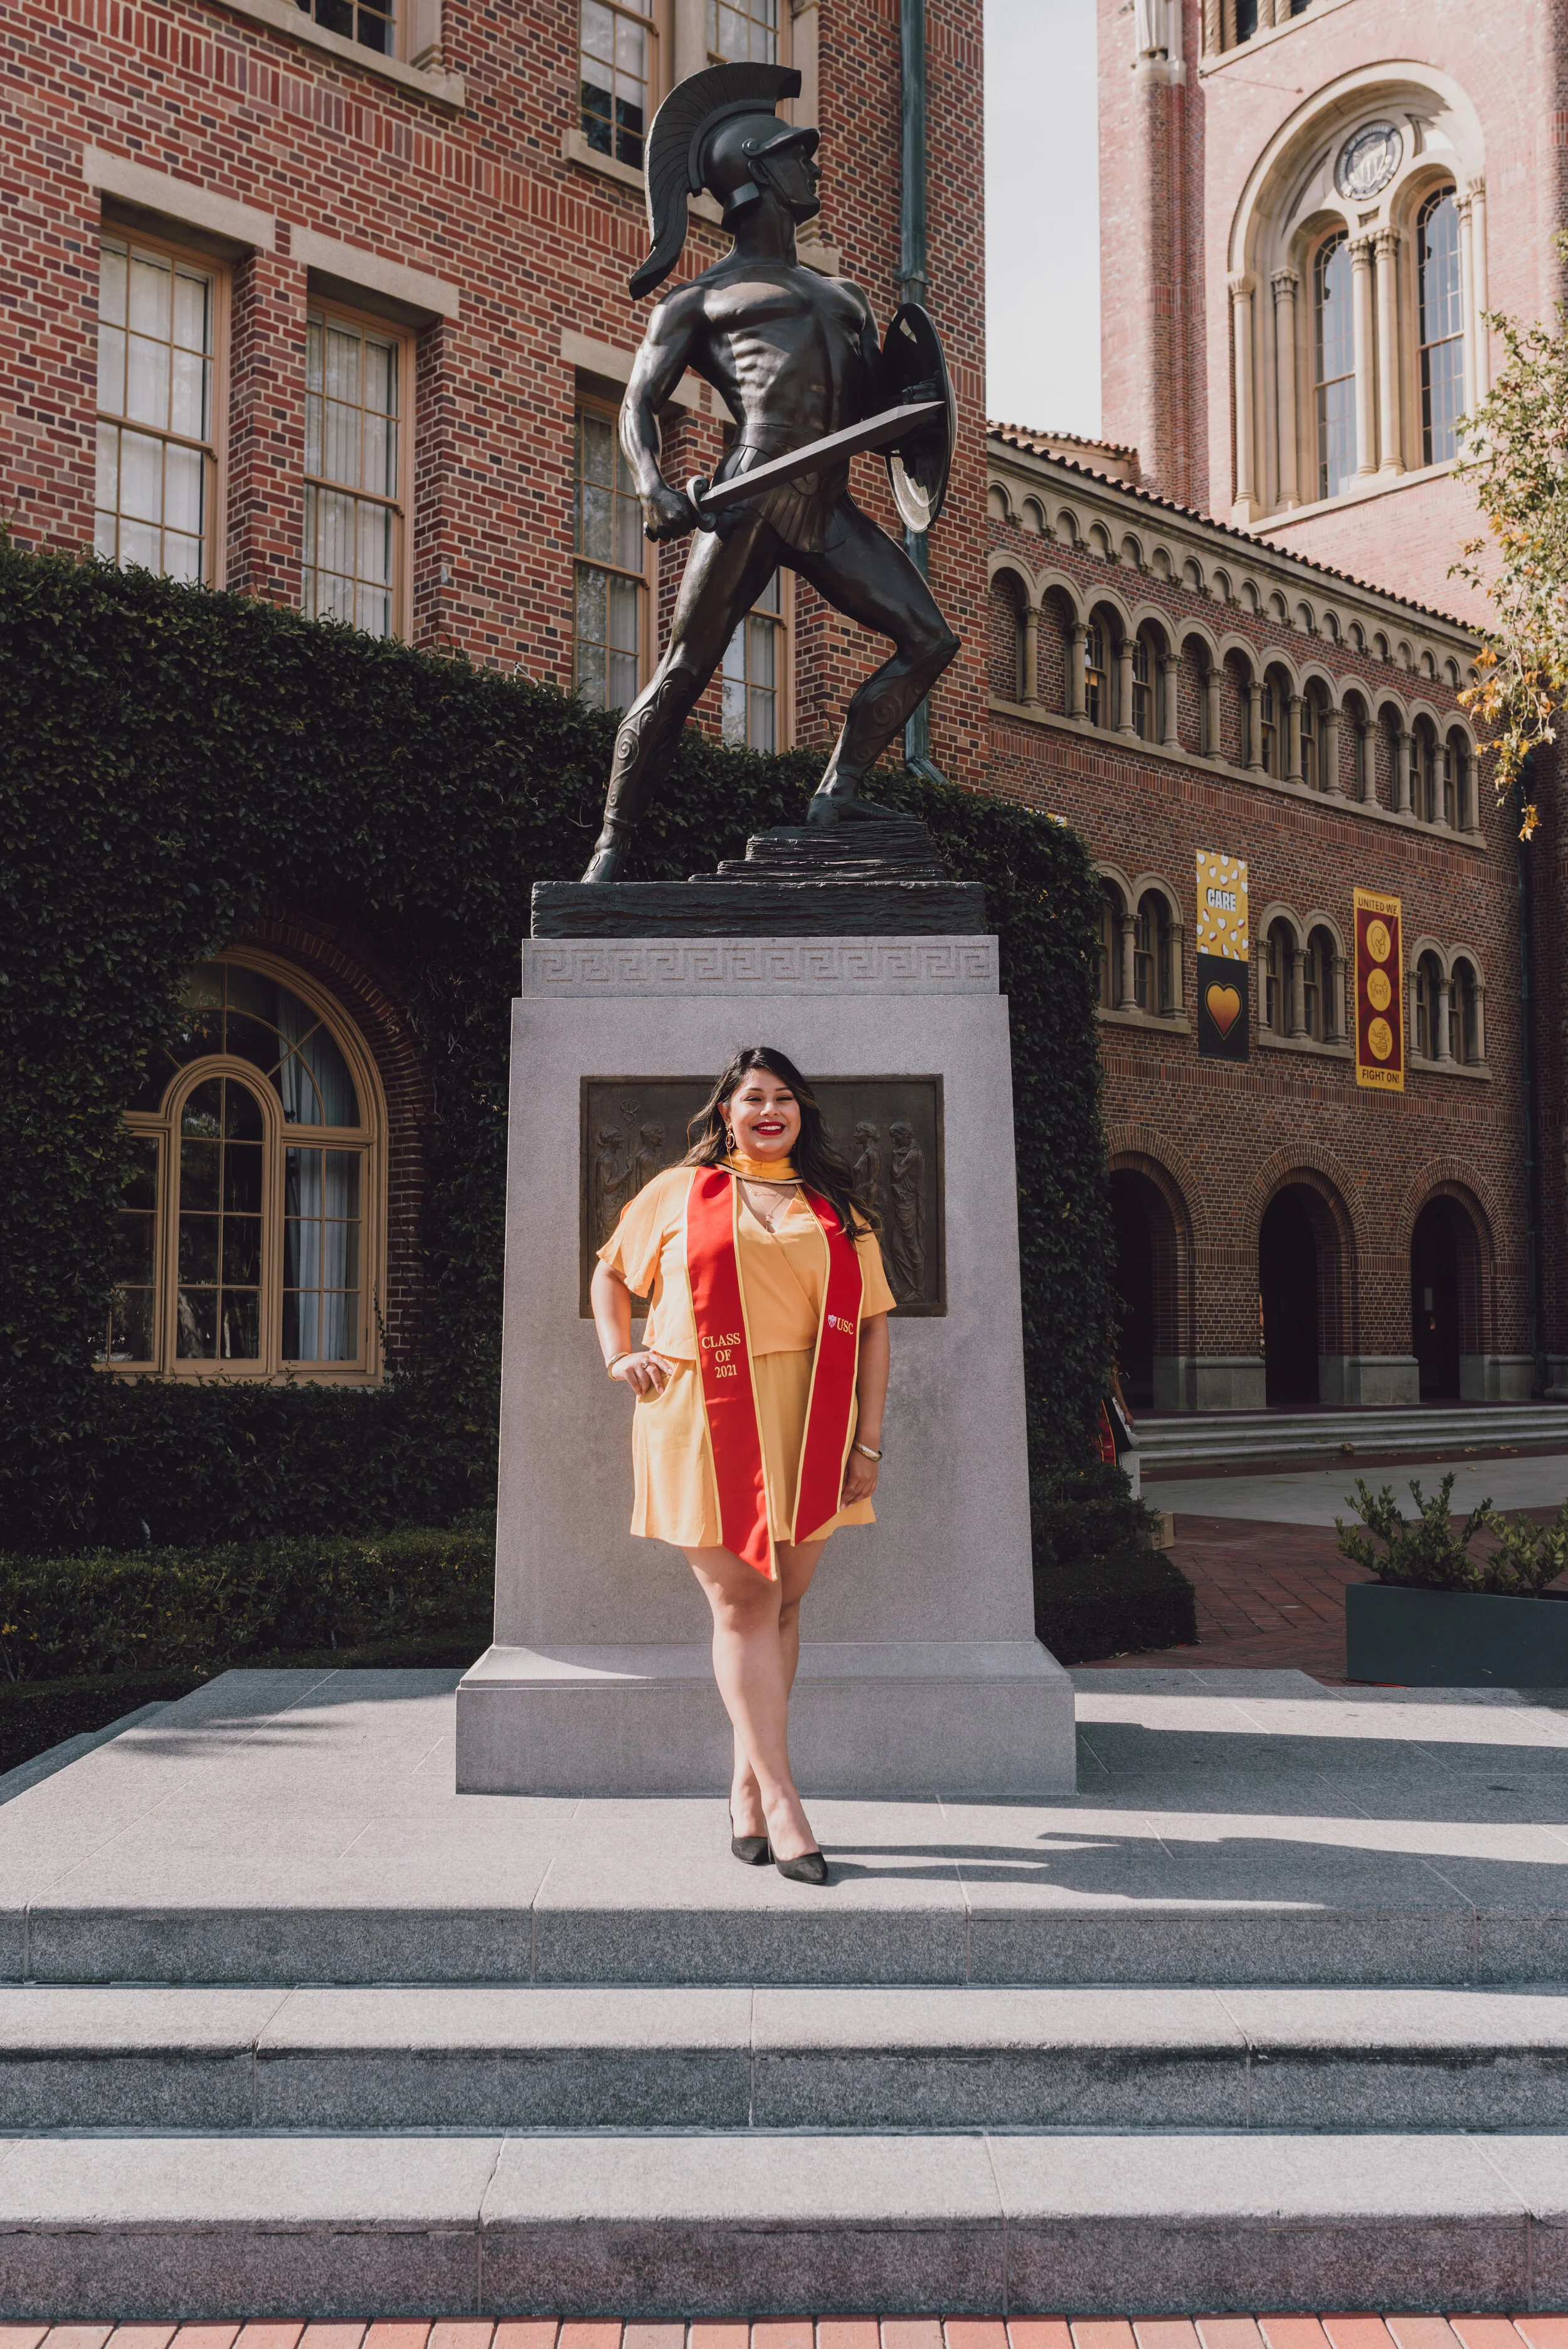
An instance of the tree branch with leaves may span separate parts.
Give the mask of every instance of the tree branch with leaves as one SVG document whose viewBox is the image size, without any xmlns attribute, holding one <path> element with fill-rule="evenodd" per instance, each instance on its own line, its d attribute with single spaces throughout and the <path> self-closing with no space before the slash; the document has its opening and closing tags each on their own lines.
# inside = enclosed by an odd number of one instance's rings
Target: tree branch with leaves
<svg viewBox="0 0 1568 2349">
<path fill-rule="evenodd" d="M 1469 542 L 1449 572 L 1487 594 L 1494 615 L 1476 662 L 1478 679 L 1460 699 L 1489 730 L 1499 803 L 1518 784 L 1528 754 L 1556 739 L 1555 719 L 1568 698 L 1568 303 L 1557 302 L 1551 326 L 1487 313 L 1485 323 L 1502 341 L 1504 358 L 1491 388 L 1460 424 L 1467 455 L 1457 472 L 1473 485 L 1486 533 Z M 1530 839 L 1540 818 L 1533 802 L 1522 806 L 1521 836 Z M 1559 231 L 1553 241 L 1568 261 L 1568 232 Z"/>
</svg>

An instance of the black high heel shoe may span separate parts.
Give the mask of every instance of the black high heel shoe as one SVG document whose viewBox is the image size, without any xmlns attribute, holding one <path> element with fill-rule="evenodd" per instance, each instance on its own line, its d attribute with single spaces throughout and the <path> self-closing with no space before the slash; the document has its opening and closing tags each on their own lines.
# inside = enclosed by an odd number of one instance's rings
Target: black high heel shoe
<svg viewBox="0 0 1568 2349">
<path fill-rule="evenodd" d="M 734 1833 L 733 1811 L 728 1814 L 731 1829 L 730 1849 L 733 1857 L 744 1864 L 754 1867 L 767 1865 L 771 1857 L 768 1835 L 739 1837 Z"/>
<path fill-rule="evenodd" d="M 774 1864 L 779 1873 L 789 1879 L 819 1887 L 825 1886 L 829 1881 L 828 1865 L 821 1849 L 815 1849 L 789 1859 L 775 1859 Z"/>
</svg>

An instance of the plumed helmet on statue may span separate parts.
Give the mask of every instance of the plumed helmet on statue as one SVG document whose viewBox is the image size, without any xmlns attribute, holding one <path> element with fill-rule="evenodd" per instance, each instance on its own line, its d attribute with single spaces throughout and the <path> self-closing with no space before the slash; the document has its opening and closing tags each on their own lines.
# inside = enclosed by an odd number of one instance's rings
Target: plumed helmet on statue
<svg viewBox="0 0 1568 2349">
<path fill-rule="evenodd" d="M 682 80 L 667 96 L 655 115 L 646 148 L 646 194 L 651 251 L 628 281 L 634 299 L 650 294 L 674 269 L 686 241 L 688 196 L 706 188 L 719 200 L 727 217 L 759 197 L 753 166 L 783 149 L 798 147 L 815 152 L 817 130 L 794 128 L 781 121 L 773 110 L 779 101 L 799 96 L 802 85 L 799 70 L 770 64 L 738 61 L 708 67 Z"/>
</svg>

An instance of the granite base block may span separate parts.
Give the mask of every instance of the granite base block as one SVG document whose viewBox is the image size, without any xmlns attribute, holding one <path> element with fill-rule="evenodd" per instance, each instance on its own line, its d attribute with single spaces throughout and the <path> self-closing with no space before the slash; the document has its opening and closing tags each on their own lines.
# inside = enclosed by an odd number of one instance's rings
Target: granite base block
<svg viewBox="0 0 1568 2349">
<path fill-rule="evenodd" d="M 1074 1690 L 1068 1675 L 1037 1642 L 1021 1641 L 806 1644 L 791 1705 L 790 1750 L 797 1778 L 808 1794 L 1070 1794 L 1074 1785 Z M 459 1793 L 605 1795 L 720 1793 L 729 1786 L 732 1736 L 704 1646 L 535 1650 L 495 1645 L 459 1685 Z"/>
</svg>

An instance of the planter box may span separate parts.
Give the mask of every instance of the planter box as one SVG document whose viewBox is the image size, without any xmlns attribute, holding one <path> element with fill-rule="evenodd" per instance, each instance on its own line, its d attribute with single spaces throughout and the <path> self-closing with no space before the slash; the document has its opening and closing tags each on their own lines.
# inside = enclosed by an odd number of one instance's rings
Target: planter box
<svg viewBox="0 0 1568 2349">
<path fill-rule="evenodd" d="M 1350 1680 L 1430 1687 L 1568 1687 L 1568 1605 L 1554 1598 L 1506 1597 L 1364 1584 L 1346 1586 L 1346 1670 Z"/>
</svg>

